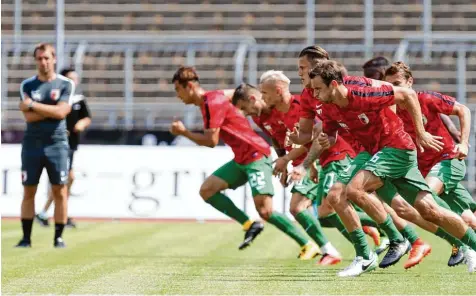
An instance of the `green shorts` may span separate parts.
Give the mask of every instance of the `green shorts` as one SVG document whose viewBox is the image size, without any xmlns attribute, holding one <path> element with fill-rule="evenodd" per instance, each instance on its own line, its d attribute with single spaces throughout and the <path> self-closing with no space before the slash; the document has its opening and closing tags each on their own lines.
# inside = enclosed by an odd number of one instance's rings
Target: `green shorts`
<svg viewBox="0 0 476 296">
<path fill-rule="evenodd" d="M 225 181 L 230 189 L 235 189 L 249 182 L 253 198 L 257 195 L 267 195 L 274 196 L 274 189 L 272 181 L 272 173 L 273 171 L 271 159 L 270 157 L 265 157 L 245 165 L 239 164 L 232 160 L 222 166 L 215 171 L 213 175 Z"/>
<path fill-rule="evenodd" d="M 354 176 L 371 157 L 369 153 L 364 151 L 364 152 L 359 153 L 355 158 L 351 160 L 347 167 L 342 169 L 339 173 L 337 177 L 337 181 L 344 184 L 345 185 L 347 185 Z"/>
<path fill-rule="evenodd" d="M 352 159 L 348 156 L 340 161 L 334 161 L 329 163 L 323 168 L 319 172 L 319 177 L 317 195 L 316 202 L 318 206 L 322 204 L 322 199 L 326 197 L 330 189 L 334 184 L 337 180 L 338 175 L 343 171 L 347 169 L 352 163 Z"/>
<path fill-rule="evenodd" d="M 444 185 L 444 193 L 448 194 L 456 188 L 458 184 L 462 181 L 466 173 L 466 166 L 464 160 L 452 159 L 443 160 L 432 167 L 427 177 L 435 177 L 439 179 Z"/>
<path fill-rule="evenodd" d="M 417 152 L 414 150 L 407 150 L 385 147 L 380 151 L 373 155 L 371 159 L 362 166 L 361 170 L 366 170 L 371 172 L 376 176 L 380 177 L 384 181 L 390 181 L 396 188 L 399 194 L 408 202 L 413 206 L 418 193 L 422 191 L 432 192 L 428 186 L 424 178 L 418 168 L 417 161 Z M 378 190 L 378 194 L 382 194 L 389 197 L 389 193 L 383 193 L 382 190 Z"/>
<path fill-rule="evenodd" d="M 291 193 L 298 193 L 304 196 L 314 202 L 316 200 L 318 184 L 314 183 L 309 177 L 309 171 L 308 174 L 302 179 L 298 182 L 294 183 L 294 184 L 291 190 Z"/>
<path fill-rule="evenodd" d="M 442 193 L 440 196 L 449 206 L 452 211 L 460 215 L 466 210 L 470 210 L 472 212 L 476 211 L 476 202 L 468 191 L 461 183 L 457 183 L 456 187 L 452 191 L 448 193 Z"/>
</svg>

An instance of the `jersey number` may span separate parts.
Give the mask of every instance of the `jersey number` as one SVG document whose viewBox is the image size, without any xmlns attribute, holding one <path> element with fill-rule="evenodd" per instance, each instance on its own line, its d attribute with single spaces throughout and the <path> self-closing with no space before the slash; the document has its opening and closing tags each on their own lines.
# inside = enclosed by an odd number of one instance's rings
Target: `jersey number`
<svg viewBox="0 0 476 296">
<path fill-rule="evenodd" d="M 265 177 L 263 172 L 254 172 L 256 173 L 251 173 L 249 176 L 249 180 L 251 187 L 256 189 L 258 190 L 264 188 L 266 184 Z"/>
<path fill-rule="evenodd" d="M 379 156 L 380 152 L 377 152 L 370 160 L 370 162 L 375 163 L 379 160 Z"/>
</svg>

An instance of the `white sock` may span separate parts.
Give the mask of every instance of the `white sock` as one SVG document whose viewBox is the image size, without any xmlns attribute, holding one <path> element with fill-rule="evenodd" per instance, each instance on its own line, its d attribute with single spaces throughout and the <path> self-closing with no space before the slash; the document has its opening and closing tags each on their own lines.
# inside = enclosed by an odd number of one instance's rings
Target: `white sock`
<svg viewBox="0 0 476 296">
<path fill-rule="evenodd" d="M 338 257 L 341 257 L 340 253 L 337 250 L 331 243 L 332 242 L 327 242 L 326 244 L 321 247 L 321 252 L 322 250 L 323 254 L 327 254 Z"/>
</svg>

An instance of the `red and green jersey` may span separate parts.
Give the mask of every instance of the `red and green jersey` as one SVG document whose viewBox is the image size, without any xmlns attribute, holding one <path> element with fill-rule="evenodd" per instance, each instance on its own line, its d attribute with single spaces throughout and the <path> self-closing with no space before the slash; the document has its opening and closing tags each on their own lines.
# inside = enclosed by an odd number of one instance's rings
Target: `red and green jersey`
<svg viewBox="0 0 476 296">
<path fill-rule="evenodd" d="M 360 143 L 356 142 L 352 136 L 346 130 L 342 130 L 336 140 L 336 143 L 330 149 L 326 150 L 321 154 L 320 159 L 320 165 L 324 167 L 324 166 L 333 161 L 343 160 L 348 154 L 352 159 L 355 155 L 355 150 L 353 147 L 355 144 L 359 148 L 358 152 L 360 152 Z M 324 105 L 314 98 L 312 94 L 312 89 L 304 89 L 301 95 L 301 111 L 300 116 L 306 118 L 311 119 L 311 118 L 302 115 L 305 113 L 309 113 L 310 114 L 309 110 L 314 110 L 314 116 L 312 119 L 317 118 L 319 120 L 323 122 L 328 120 L 327 116 L 327 109 L 332 107 L 327 105 Z M 352 145 L 347 142 L 348 139 L 352 141 Z M 304 111 L 305 107 L 308 111 Z M 318 104 L 315 103 L 316 100 Z"/>
<path fill-rule="evenodd" d="M 266 134 L 272 138 L 279 144 L 280 148 L 284 149 L 289 152 L 293 149 L 293 145 L 286 145 L 288 142 L 288 136 L 293 130 L 295 126 L 299 121 L 301 108 L 300 103 L 301 97 L 298 95 L 293 95 L 291 99 L 291 105 L 289 110 L 285 113 L 279 111 L 274 108 L 268 113 L 262 112 L 260 116 L 252 116 L 253 120 Z M 306 156 L 306 154 L 303 154 L 292 162 L 293 167 L 301 164 Z"/>
<path fill-rule="evenodd" d="M 324 132 L 329 133 L 334 133 L 340 127 L 349 131 L 364 147 L 367 152 L 374 154 L 385 147 L 389 147 L 406 150 L 414 150 L 415 146 L 409 134 L 405 132 L 402 120 L 388 107 L 395 104 L 393 86 L 388 85 L 384 85 L 380 87 L 358 87 L 346 85 L 348 92 L 347 97 L 350 103 L 345 107 L 330 108 L 327 115 L 332 121 L 324 122 L 323 127 Z"/>
<path fill-rule="evenodd" d="M 434 165 L 443 160 L 456 157 L 455 144 L 451 136 L 445 126 L 440 117 L 440 113 L 449 115 L 453 112 L 453 108 L 456 102 L 455 98 L 431 91 L 422 91 L 417 93 L 422 113 L 424 127 L 426 131 L 433 135 L 442 136 L 443 150 L 439 152 L 433 149 L 427 149 L 422 153 L 418 150 L 418 158 L 419 168 L 423 174 L 425 176 Z M 405 131 L 412 137 L 413 141 L 416 141 L 416 136 L 415 127 L 412 119 L 408 111 L 401 108 L 397 108 L 397 115 L 403 120 Z"/>
<path fill-rule="evenodd" d="M 326 115 L 327 111 L 326 110 L 334 108 L 335 106 L 328 104 L 322 104 L 318 99 L 314 98 L 313 89 L 307 88 L 302 91 L 301 117 L 309 119 L 319 118 Z M 343 81 L 344 85 L 355 86 L 359 86 L 363 87 L 372 85 L 372 79 L 367 78 L 362 76 L 346 76 Z M 341 128 L 339 131 L 339 135 L 349 144 L 350 144 L 354 151 L 358 153 L 364 150 L 363 146 L 349 133 L 347 129 Z"/>
<path fill-rule="evenodd" d="M 248 164 L 270 154 L 270 147 L 266 141 L 254 132 L 248 121 L 230 101 L 221 90 L 206 92 L 203 97 L 203 104 L 200 106 L 205 129 L 220 128 L 220 137 L 232 150 L 235 156 L 234 160 L 239 164 Z"/>
</svg>

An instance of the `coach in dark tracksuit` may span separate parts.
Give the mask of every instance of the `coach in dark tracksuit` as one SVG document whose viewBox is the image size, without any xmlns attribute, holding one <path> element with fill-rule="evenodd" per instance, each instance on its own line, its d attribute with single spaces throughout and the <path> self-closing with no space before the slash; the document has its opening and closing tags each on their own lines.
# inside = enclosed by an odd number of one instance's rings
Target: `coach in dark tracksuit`
<svg viewBox="0 0 476 296">
<path fill-rule="evenodd" d="M 55 201 L 55 225 L 54 246 L 60 248 L 65 247 L 62 235 L 67 218 L 67 194 L 69 151 L 65 117 L 70 113 L 75 86 L 72 80 L 55 73 L 54 69 L 56 61 L 54 47 L 49 44 L 39 44 L 35 49 L 33 54 L 37 65 L 37 75 L 23 81 L 20 87 L 21 101 L 19 106 L 25 118 L 27 125 L 22 145 L 21 157 L 22 161 L 22 180 L 24 188 L 24 194 L 21 209 L 21 218 L 23 233 L 23 237 L 16 247 L 31 247 L 31 235 L 33 219 L 35 215 L 34 200 L 43 168 L 46 168 Z"/>
<path fill-rule="evenodd" d="M 78 87 L 76 87 L 76 92 L 73 97 L 72 104 L 72 109 L 66 118 L 67 128 L 69 135 L 69 147 L 70 145 L 69 156 L 70 160 L 69 164 L 68 199 L 70 195 L 70 190 L 74 180 L 73 166 L 74 154 L 78 147 L 79 143 L 80 133 L 86 129 L 91 123 L 91 116 L 84 96 L 79 93 Z M 36 220 L 43 226 L 49 226 L 47 212 L 53 200 L 53 196 L 51 190 L 50 190 L 48 195 L 49 197 L 43 209 L 43 211 L 36 215 Z M 73 68 L 66 68 L 61 71 L 61 75 L 62 75 L 72 80 L 75 84 L 75 87 L 79 85 L 79 77 Z M 74 228 L 77 226 L 72 219 L 68 217 L 66 227 Z"/>
</svg>

